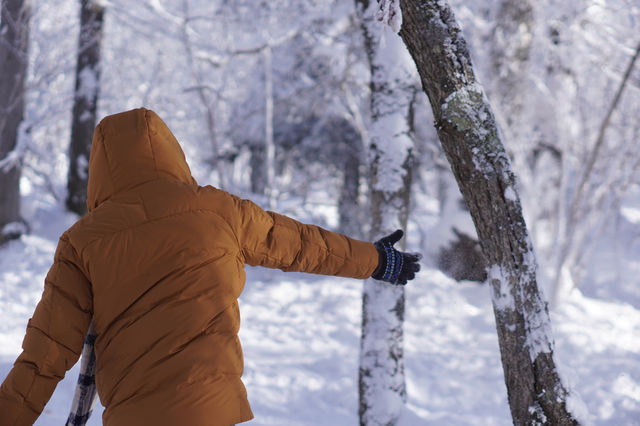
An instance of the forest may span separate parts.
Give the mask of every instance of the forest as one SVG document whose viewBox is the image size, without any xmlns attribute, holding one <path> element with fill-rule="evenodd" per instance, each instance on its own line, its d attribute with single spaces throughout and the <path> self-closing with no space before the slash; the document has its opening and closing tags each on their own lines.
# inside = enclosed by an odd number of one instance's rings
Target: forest
<svg viewBox="0 0 640 426">
<path fill-rule="evenodd" d="M 640 425 L 640 95 L 640 2 L 636 0 L 475 0 L 325 0 L 139 0 L 2 0 L 0 20 L 0 377 L 4 380 L 19 353 L 26 325 L 37 303 L 60 235 L 85 213 L 89 155 L 94 128 L 104 116 L 140 107 L 154 110 L 167 124 L 183 148 L 194 178 L 201 185 L 211 185 L 293 218 L 369 242 L 403 228 L 402 250 L 423 253 L 421 272 L 405 286 L 247 267 L 247 284 L 239 300 L 243 323 L 239 333 L 245 354 L 244 380 L 256 418 L 250 424 L 467 425 Z M 60 383 L 36 425 L 61 424 L 68 416 L 78 374 L 76 365 Z M 100 402 L 88 424 L 102 424 Z"/>
</svg>

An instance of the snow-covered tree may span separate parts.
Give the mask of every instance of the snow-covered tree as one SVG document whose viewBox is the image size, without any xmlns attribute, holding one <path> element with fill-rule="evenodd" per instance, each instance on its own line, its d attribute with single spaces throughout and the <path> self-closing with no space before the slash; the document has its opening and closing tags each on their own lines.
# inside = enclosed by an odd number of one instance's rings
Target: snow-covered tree
<svg viewBox="0 0 640 426">
<path fill-rule="evenodd" d="M 631 65 L 638 45 L 637 26 L 640 10 L 626 2 L 601 3 L 584 0 L 565 2 L 554 0 L 533 3 L 521 0 L 504 0 L 495 4 L 458 2 L 465 28 L 482 77 L 506 137 L 506 149 L 517 169 L 525 216 L 541 263 L 541 283 L 556 302 L 588 276 L 590 261 L 612 219 L 620 215 L 619 208 L 638 175 L 638 146 L 634 141 L 634 130 L 629 125 L 638 110 L 637 84 L 633 83 L 639 67 Z"/>
<path fill-rule="evenodd" d="M 97 0 L 81 0 L 80 34 L 79 35 L 75 90 L 72 123 L 71 139 L 69 151 L 68 193 L 66 203 L 69 210 L 81 215 L 86 212 L 86 192 L 88 177 L 89 156 L 90 152 L 93 132 L 96 125 L 96 116 L 99 91 L 100 65 L 100 51 L 102 39 L 104 8 Z"/>
<path fill-rule="evenodd" d="M 536 278 L 536 259 L 522 213 L 520 200 L 515 185 L 515 178 L 490 106 L 481 86 L 476 81 L 468 49 L 452 11 L 447 2 L 440 0 L 402 0 L 402 26 L 399 32 L 416 64 L 432 108 L 439 137 L 464 198 L 473 218 L 484 256 L 488 264 L 488 281 L 492 290 L 495 317 L 509 402 L 514 424 L 519 425 L 543 424 L 570 425 L 578 423 L 567 408 L 568 393 L 560 380 L 553 358 L 553 341 L 547 307 L 538 290 Z"/>
<path fill-rule="evenodd" d="M 528 125 L 523 119 L 522 111 L 526 103 L 525 97 L 528 72 L 534 28 L 534 19 L 533 6 L 529 0 L 499 0 L 497 7 L 490 45 L 491 59 L 491 70 L 493 77 L 491 91 L 500 105 L 498 117 L 502 118 L 503 128 L 506 137 L 518 144 L 526 145 L 526 141 L 520 139 Z"/>
<path fill-rule="evenodd" d="M 562 292 L 579 285 L 584 278 L 586 267 L 597 241 L 611 217 L 615 216 L 625 195 L 631 186 L 637 182 L 637 176 L 640 171 L 640 151 L 637 144 L 637 135 L 640 130 L 640 125 L 635 121 L 634 125 L 627 127 L 628 119 L 636 115 L 640 107 L 637 101 L 637 97 L 625 96 L 640 54 L 640 43 L 630 50 L 622 69 L 616 69 L 614 88 L 607 93 L 606 110 L 601 110 L 602 116 L 594 115 L 596 126 L 591 125 L 578 162 L 568 163 L 565 158 L 563 165 L 569 175 L 564 177 L 560 195 L 566 201 L 558 211 L 559 233 L 556 239 L 553 254 L 555 265 L 553 280 L 553 302 L 558 300 Z M 621 116 L 622 126 L 613 124 L 615 116 Z"/>
<path fill-rule="evenodd" d="M 389 4 L 356 0 L 357 13 L 361 23 L 371 75 L 371 124 L 369 134 L 371 226 L 370 239 L 375 240 L 400 228 L 406 229 L 411 188 L 412 151 L 414 146 L 410 121 L 412 104 L 415 98 L 414 67 L 401 39 L 393 32 L 382 33 L 387 29 L 377 21 L 388 21 L 397 26 L 399 16 L 393 16 Z M 360 425 L 387 425 L 396 423 L 407 398 L 404 371 L 403 340 L 403 327 L 405 304 L 404 288 L 371 279 L 364 282 L 361 345 L 359 373 Z"/>
</svg>

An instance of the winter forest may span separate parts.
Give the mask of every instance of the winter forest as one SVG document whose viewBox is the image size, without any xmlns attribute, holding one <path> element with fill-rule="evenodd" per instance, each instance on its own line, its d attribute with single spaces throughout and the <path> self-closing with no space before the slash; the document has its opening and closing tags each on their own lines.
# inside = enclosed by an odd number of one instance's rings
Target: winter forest
<svg viewBox="0 0 640 426">
<path fill-rule="evenodd" d="M 370 242 L 401 228 L 406 232 L 401 248 L 423 254 L 421 273 L 406 286 L 247 267 L 247 283 L 239 301 L 242 318 L 240 333 L 245 359 L 244 380 L 257 425 L 640 425 L 640 29 L 640 0 L 378 0 L 212 0 L 1 0 L 0 29 L 0 381 L 6 377 L 20 351 L 26 325 L 36 305 L 60 235 L 85 213 L 87 170 L 93 130 L 103 116 L 139 107 L 155 110 L 180 141 L 195 179 L 256 202 L 263 208 Z M 78 364 L 62 379 L 36 425 L 60 425 L 68 416 L 78 374 Z M 100 402 L 88 424 L 102 425 Z"/>
</svg>

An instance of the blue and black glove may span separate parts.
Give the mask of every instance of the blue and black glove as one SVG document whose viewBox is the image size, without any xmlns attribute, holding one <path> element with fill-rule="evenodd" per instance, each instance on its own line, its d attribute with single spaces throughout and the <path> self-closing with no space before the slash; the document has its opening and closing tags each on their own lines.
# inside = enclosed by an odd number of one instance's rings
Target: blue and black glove
<svg viewBox="0 0 640 426">
<path fill-rule="evenodd" d="M 396 230 L 395 232 L 375 242 L 374 245 L 378 251 L 379 257 L 379 262 L 378 266 L 372 275 L 374 279 L 388 282 L 394 284 L 400 284 L 404 285 L 410 280 L 415 279 L 415 275 L 420 269 L 420 264 L 418 263 L 422 256 L 418 253 L 414 253 L 400 252 L 392 246 L 401 239 L 403 235 L 403 230 Z"/>
</svg>

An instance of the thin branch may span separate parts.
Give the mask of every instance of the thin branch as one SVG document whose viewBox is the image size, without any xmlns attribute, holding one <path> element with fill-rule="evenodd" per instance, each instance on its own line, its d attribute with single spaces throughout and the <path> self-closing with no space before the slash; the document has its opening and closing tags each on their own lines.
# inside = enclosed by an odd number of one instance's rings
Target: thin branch
<svg viewBox="0 0 640 426">
<path fill-rule="evenodd" d="M 636 61 L 640 53 L 640 43 L 639 43 L 632 58 L 631 59 L 615 96 L 600 127 L 594 147 L 590 154 L 579 184 L 576 190 L 576 195 L 572 204 L 570 215 L 570 220 L 573 220 L 582 200 L 586 183 L 593 169 L 601 149 L 604 142 L 606 132 L 611 122 L 611 118 L 619 103 Z"/>
</svg>

